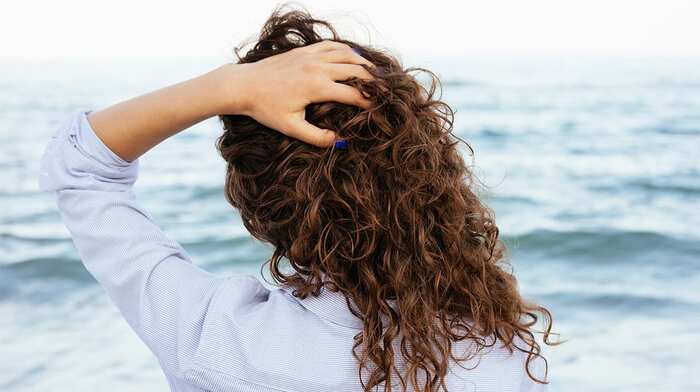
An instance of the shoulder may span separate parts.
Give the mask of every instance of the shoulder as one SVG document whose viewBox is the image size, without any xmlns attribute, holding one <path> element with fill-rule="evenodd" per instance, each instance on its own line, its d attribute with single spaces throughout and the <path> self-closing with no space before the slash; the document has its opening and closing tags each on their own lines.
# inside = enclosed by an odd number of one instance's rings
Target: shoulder
<svg viewBox="0 0 700 392">
<path fill-rule="evenodd" d="M 527 370 L 529 370 L 529 374 L 525 370 L 522 380 L 520 390 L 522 392 L 542 392 L 549 391 L 549 386 L 550 378 L 548 374 L 548 366 L 545 358 L 541 356 L 533 356 L 527 366 Z M 525 355 L 526 359 L 527 355 Z"/>
<path fill-rule="evenodd" d="M 476 342 L 470 341 L 460 341 L 454 348 L 456 358 L 468 356 L 466 361 L 460 361 L 451 368 L 452 383 L 456 385 L 471 385 L 478 386 L 475 391 L 488 390 L 502 390 L 526 392 L 541 392 L 548 391 L 547 384 L 538 383 L 529 376 L 528 372 L 537 379 L 549 381 L 549 377 L 546 377 L 546 363 L 543 357 L 533 356 L 528 363 L 528 353 L 513 347 L 511 351 L 500 339 L 492 338 L 484 338 L 487 345 L 477 352 Z M 529 347 L 524 341 L 517 338 L 515 344 L 525 350 Z"/>
<path fill-rule="evenodd" d="M 247 306 L 266 301 L 269 295 L 270 291 L 261 283 L 259 279 L 251 275 L 233 275 L 224 279 L 216 300 L 217 304 L 214 310 L 221 311 Z"/>
<path fill-rule="evenodd" d="M 517 354 L 518 360 L 522 367 L 522 379 L 520 388 L 520 392 L 542 392 L 549 391 L 549 384 L 550 380 L 549 373 L 548 353 L 546 347 L 540 339 L 536 339 L 541 351 L 538 355 L 532 355 L 528 352 L 524 352 L 520 350 L 515 350 L 513 354 Z M 516 338 L 516 345 L 524 349 L 529 349 L 529 345 L 523 339 Z"/>
</svg>

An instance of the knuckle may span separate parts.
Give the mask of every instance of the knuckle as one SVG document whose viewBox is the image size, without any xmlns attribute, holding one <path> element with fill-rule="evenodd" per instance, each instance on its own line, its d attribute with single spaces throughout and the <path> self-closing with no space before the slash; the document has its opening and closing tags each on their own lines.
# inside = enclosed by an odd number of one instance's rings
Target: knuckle
<svg viewBox="0 0 700 392">
<path fill-rule="evenodd" d="M 333 46 L 333 41 L 329 40 L 324 40 L 317 43 L 318 47 L 323 48 L 332 48 Z"/>
<path fill-rule="evenodd" d="M 337 52 L 342 59 L 346 61 L 353 61 L 357 60 L 357 56 L 355 52 L 348 46 L 344 46 L 346 47 L 336 48 Z"/>
<path fill-rule="evenodd" d="M 312 50 L 311 45 L 308 45 L 304 46 L 299 46 L 292 49 L 287 53 L 293 53 L 301 57 L 302 57 L 309 54 Z"/>
<path fill-rule="evenodd" d="M 323 77 L 320 74 L 316 73 L 312 75 L 312 76 L 307 82 L 309 87 L 315 90 L 324 90 L 328 87 L 329 83 L 328 79 Z"/>
</svg>

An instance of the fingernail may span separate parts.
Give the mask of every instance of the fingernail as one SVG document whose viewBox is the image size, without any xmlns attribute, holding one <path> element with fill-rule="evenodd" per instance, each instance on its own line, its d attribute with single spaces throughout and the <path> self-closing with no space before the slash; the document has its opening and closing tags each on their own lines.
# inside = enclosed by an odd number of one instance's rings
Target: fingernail
<svg viewBox="0 0 700 392">
<path fill-rule="evenodd" d="M 340 139 L 336 141 L 334 145 L 336 149 L 346 150 L 347 148 L 347 141 L 344 139 Z"/>
<path fill-rule="evenodd" d="M 361 55 L 361 54 L 360 50 L 354 47 L 351 48 L 356 54 Z"/>
</svg>

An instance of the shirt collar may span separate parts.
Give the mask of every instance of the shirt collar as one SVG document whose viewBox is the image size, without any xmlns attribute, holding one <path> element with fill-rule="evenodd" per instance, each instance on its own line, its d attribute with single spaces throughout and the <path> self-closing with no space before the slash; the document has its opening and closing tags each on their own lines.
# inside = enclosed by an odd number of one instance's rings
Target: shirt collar
<svg viewBox="0 0 700 392">
<path fill-rule="evenodd" d="M 320 317 L 333 323 L 352 328 L 362 329 L 363 321 L 354 315 L 348 307 L 345 295 L 340 292 L 335 292 L 323 286 L 320 291 L 319 296 L 308 295 L 303 299 L 293 295 L 294 288 L 286 285 L 281 285 L 280 288 L 289 294 L 289 296 L 298 302 L 305 308 Z"/>
</svg>

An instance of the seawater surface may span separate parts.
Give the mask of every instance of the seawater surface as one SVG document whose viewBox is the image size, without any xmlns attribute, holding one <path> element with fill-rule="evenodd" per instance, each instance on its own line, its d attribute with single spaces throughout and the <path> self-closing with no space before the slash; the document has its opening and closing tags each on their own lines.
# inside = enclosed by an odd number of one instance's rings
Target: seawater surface
<svg viewBox="0 0 700 392">
<path fill-rule="evenodd" d="M 434 69 L 444 81 L 444 98 L 456 111 L 455 131 L 475 149 L 472 165 L 485 187 L 480 192 L 494 210 L 523 294 L 549 307 L 555 316 L 555 328 L 568 343 L 547 350 L 553 391 L 700 391 L 700 231 L 700 59 L 429 59 L 412 63 Z M 6 60 L 0 64 L 0 343 L 0 391 L 73 391 L 84 390 L 163 391 L 168 388 L 155 360 L 128 327 L 82 265 L 57 212 L 52 195 L 37 192 L 38 160 L 51 134 L 79 108 L 97 108 L 204 72 L 216 63 L 209 60 L 164 59 L 160 60 L 56 62 Z M 218 122 L 209 120 L 170 139 L 141 158 L 141 171 L 135 190 L 141 202 L 170 236 L 181 242 L 199 265 L 221 274 L 242 273 L 260 276 L 260 267 L 272 250 L 252 240 L 223 196 L 224 163 L 214 150 L 214 141 L 220 132 Z"/>
</svg>

